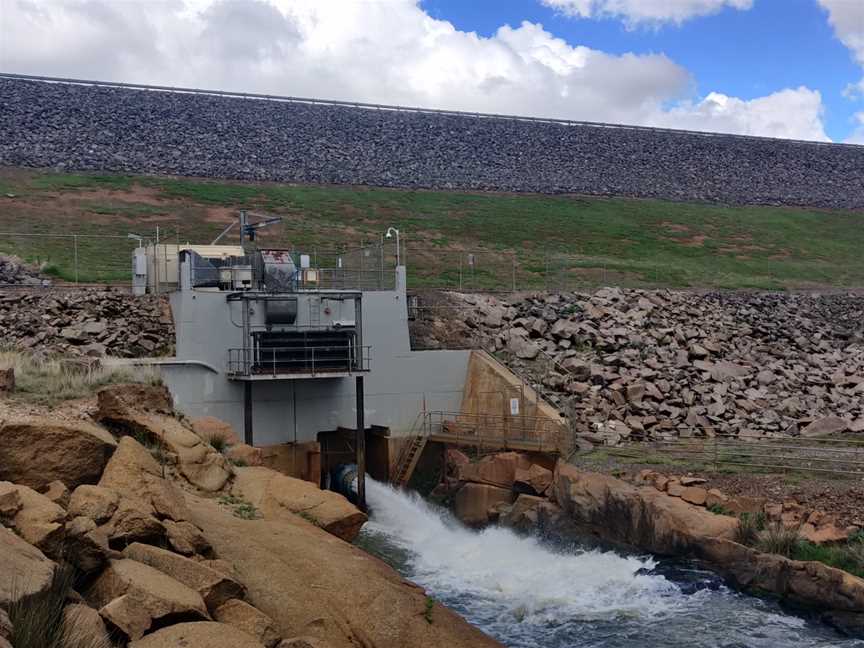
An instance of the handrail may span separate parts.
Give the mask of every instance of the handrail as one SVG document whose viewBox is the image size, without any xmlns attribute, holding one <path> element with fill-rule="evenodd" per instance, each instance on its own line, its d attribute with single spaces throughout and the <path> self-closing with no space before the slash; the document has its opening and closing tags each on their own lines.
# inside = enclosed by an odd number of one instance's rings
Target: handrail
<svg viewBox="0 0 864 648">
<path fill-rule="evenodd" d="M 861 145 L 854 144 L 791 139 L 767 136 L 712 132 L 634 125 L 543 117 L 538 117 L 404 106 L 280 95 L 213 90 L 175 86 L 151 85 L 13 73 L 0 71 L 0 78 L 15 80 L 56 83 L 137 90 L 207 95 L 231 98 L 251 99 L 366 109 L 477 118 L 557 124 L 567 126 L 575 126 L 629 130 L 670 134 L 682 134 L 705 137 L 788 142 L 794 144 L 833 147 L 861 148 Z"/>
<path fill-rule="evenodd" d="M 237 376 L 276 376 L 290 374 L 323 374 L 364 372 L 368 371 L 371 358 L 371 346 L 319 346 L 267 347 L 240 347 L 228 349 L 228 359 L 227 374 Z"/>
</svg>

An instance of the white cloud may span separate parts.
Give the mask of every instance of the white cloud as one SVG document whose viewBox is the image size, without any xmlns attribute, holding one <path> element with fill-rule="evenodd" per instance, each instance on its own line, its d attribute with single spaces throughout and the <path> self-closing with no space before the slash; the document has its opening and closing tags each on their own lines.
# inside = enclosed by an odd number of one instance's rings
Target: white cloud
<svg viewBox="0 0 864 648">
<path fill-rule="evenodd" d="M 748 101 L 713 93 L 701 100 L 691 98 L 695 83 L 688 71 L 662 54 L 613 54 L 565 42 L 537 24 L 503 25 L 490 38 L 457 29 L 450 23 L 427 15 L 417 0 L 390 0 L 386 2 L 341 2 L 334 0 L 173 0 L 118 2 L 112 0 L 0 0 L 0 69 L 28 73 L 305 96 L 452 109 L 676 127 L 824 140 L 819 93 L 803 88 L 789 89 Z"/>
<path fill-rule="evenodd" d="M 828 19 L 837 37 L 852 53 L 858 63 L 864 66 L 864 0 L 818 0 L 819 4 L 828 12 Z"/>
<path fill-rule="evenodd" d="M 584 18 L 608 17 L 621 18 L 631 27 L 641 24 L 682 23 L 688 19 L 717 13 L 728 7 L 740 10 L 747 10 L 751 8 L 754 0 L 541 0 L 542 4 L 558 10 L 567 15 Z"/>
<path fill-rule="evenodd" d="M 719 131 L 755 135 L 823 141 L 828 141 L 822 120 L 823 106 L 820 92 L 802 86 L 796 89 L 785 89 L 767 96 L 748 101 L 718 93 L 711 93 L 698 103 L 684 102 L 670 109 L 664 118 L 668 127 L 704 130 L 706 124 Z"/>
<path fill-rule="evenodd" d="M 864 112 L 859 112 L 854 115 L 854 119 L 857 125 L 850 136 L 845 141 L 845 143 L 856 144 L 864 144 Z"/>
</svg>

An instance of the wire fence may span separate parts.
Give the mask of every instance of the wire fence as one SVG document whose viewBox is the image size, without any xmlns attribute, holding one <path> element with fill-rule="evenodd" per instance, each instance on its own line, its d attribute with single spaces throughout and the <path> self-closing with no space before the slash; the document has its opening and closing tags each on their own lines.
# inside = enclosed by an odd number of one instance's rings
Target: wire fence
<svg viewBox="0 0 864 648">
<path fill-rule="evenodd" d="M 294 257 L 299 267 L 301 258 L 306 257 L 310 268 L 319 269 L 334 276 L 353 273 L 364 278 L 363 285 L 371 288 L 393 286 L 393 270 L 399 262 L 407 266 L 408 287 L 413 290 L 442 289 L 467 292 L 584 291 L 610 286 L 626 288 L 704 288 L 807 289 L 829 286 L 841 289 L 856 289 L 864 285 L 864 272 L 851 269 L 844 274 L 820 261 L 814 261 L 809 265 L 796 262 L 798 281 L 779 267 L 740 266 L 730 270 L 676 266 L 651 260 L 625 260 L 578 253 L 564 253 L 548 250 L 517 251 L 442 247 L 403 240 L 398 254 L 395 241 L 383 238 L 348 244 L 284 249 Z M 0 254 L 11 254 L 42 268 L 42 273 L 71 284 L 104 283 L 127 285 L 132 283 L 132 251 L 139 245 L 155 244 L 155 237 L 67 232 L 0 231 Z M 181 246 L 179 230 L 168 227 L 160 236 L 160 245 Z M 187 241 L 183 243 L 209 245 L 209 241 Z M 166 279 L 165 284 L 177 284 Z"/>
<path fill-rule="evenodd" d="M 747 471 L 773 474 L 801 472 L 846 478 L 864 478 L 864 440 L 832 437 L 748 437 L 744 435 L 719 434 L 707 436 L 707 431 L 695 428 L 683 431 L 684 437 L 664 440 L 651 439 L 611 446 L 601 446 L 606 454 L 635 463 L 643 462 L 653 465 L 679 466 L 686 469 L 738 472 Z M 601 440 L 602 434 L 578 434 L 577 437 L 594 444 Z"/>
</svg>

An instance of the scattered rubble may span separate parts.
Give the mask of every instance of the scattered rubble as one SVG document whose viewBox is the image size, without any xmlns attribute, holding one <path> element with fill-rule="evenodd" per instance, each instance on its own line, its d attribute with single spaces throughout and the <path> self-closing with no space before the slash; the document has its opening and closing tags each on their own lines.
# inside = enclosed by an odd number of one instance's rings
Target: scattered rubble
<svg viewBox="0 0 864 648">
<path fill-rule="evenodd" d="M 143 357 L 169 355 L 174 347 L 174 335 L 173 322 L 167 300 L 160 298 L 143 298 L 108 290 L 40 290 L 16 291 L 0 294 L 0 334 L 5 346 L 26 350 L 81 356 Z"/>
<path fill-rule="evenodd" d="M 451 294 L 450 300 L 462 315 L 461 321 L 447 321 L 448 336 L 459 330 L 465 343 L 476 343 L 496 353 L 553 403 L 568 413 L 582 438 L 611 445 L 627 439 L 668 439 L 691 436 L 733 435 L 744 438 L 796 435 L 811 436 L 864 430 L 864 296 L 848 294 L 698 293 L 678 291 L 607 288 L 594 293 L 532 294 L 509 302 L 488 296 Z M 424 346 L 437 346 L 438 322 L 425 322 Z"/>
<path fill-rule="evenodd" d="M 25 285 L 40 286 L 51 282 L 40 276 L 38 268 L 27 264 L 17 257 L 0 254 L 0 286 L 5 285 Z"/>
</svg>

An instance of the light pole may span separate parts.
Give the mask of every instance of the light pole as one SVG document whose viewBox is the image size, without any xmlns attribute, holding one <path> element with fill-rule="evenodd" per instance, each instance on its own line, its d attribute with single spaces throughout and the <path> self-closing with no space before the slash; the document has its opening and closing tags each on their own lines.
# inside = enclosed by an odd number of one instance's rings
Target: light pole
<svg viewBox="0 0 864 648">
<path fill-rule="evenodd" d="M 385 234 L 385 238 L 389 239 L 393 238 L 394 232 L 396 239 L 396 259 L 397 267 L 401 265 L 400 260 L 400 233 L 398 229 L 392 226 L 388 228 Z"/>
</svg>

